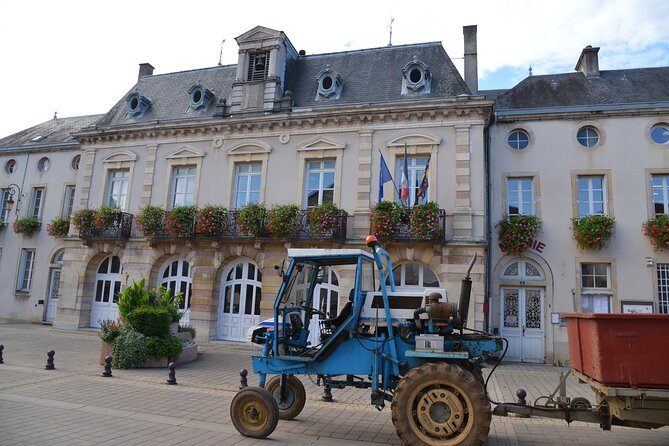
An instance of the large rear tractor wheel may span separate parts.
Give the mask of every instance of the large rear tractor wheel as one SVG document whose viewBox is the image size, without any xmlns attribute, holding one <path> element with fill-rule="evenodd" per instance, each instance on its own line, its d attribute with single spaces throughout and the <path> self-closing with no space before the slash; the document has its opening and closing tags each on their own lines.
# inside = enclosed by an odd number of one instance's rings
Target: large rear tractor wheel
<svg viewBox="0 0 669 446">
<path fill-rule="evenodd" d="M 397 434 L 406 446 L 428 446 L 467 446 L 480 445 L 486 440 L 490 427 L 492 415 L 489 402 L 484 389 L 480 382 L 468 371 L 460 366 L 441 363 L 428 363 L 411 370 L 400 380 L 393 397 L 392 406 L 392 419 Z"/>
<path fill-rule="evenodd" d="M 271 434 L 275 429 L 279 420 L 279 408 L 271 393 L 265 389 L 257 387 L 247 387 L 236 394 L 232 401 L 230 408 L 230 413 L 233 424 L 240 434 L 247 437 L 258 438 L 265 438 Z"/>
<path fill-rule="evenodd" d="M 279 411 L 279 418 L 283 420 L 293 419 L 303 410 L 306 400 L 306 392 L 304 387 L 299 379 L 292 375 L 285 375 L 286 384 L 285 389 L 285 398 L 281 402 L 281 395 L 280 376 L 276 375 L 267 381 L 265 388 L 273 395 L 278 405 Z"/>
</svg>

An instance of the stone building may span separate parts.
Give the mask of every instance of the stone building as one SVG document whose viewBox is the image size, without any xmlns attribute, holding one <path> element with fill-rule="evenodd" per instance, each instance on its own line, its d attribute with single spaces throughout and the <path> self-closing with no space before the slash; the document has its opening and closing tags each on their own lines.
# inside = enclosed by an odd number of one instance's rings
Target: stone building
<svg viewBox="0 0 669 446">
<path fill-rule="evenodd" d="M 469 316 L 477 328 L 484 329 L 486 226 L 485 133 L 494 103 L 477 94 L 475 62 L 476 56 L 475 27 L 466 27 L 468 77 L 464 81 L 439 42 L 310 55 L 296 49 L 284 33 L 259 26 L 238 37 L 239 55 L 238 64 L 157 75 L 150 64 L 141 64 L 137 83 L 94 125 L 82 129 L 74 135 L 80 144 L 81 160 L 74 203 L 75 209 L 118 205 L 127 215 L 106 230 L 66 237 L 60 299 L 53 326 L 73 329 L 96 325 L 98 320 L 115 317 L 114 294 L 134 280 L 145 278 L 150 286 L 165 284 L 186 294 L 184 321 L 196 327 L 200 339 L 243 340 L 248 328 L 269 315 L 281 281 L 273 267 L 286 257 L 287 247 L 360 248 L 369 230 L 370 210 L 377 202 L 381 153 L 397 180 L 407 160 L 411 201 L 429 159 L 428 200 L 438 203 L 440 232 L 431 240 L 413 240 L 410 228 L 403 227 L 386 245 L 396 266 L 396 276 L 401 287 L 441 287 L 456 297 L 470 257 L 476 252 L 480 257 L 473 271 L 474 297 Z M 316 204 L 332 203 L 343 210 L 337 230 L 323 237 L 310 232 L 303 221 L 301 231 L 282 239 L 254 236 L 241 230 L 232 217 L 228 234 L 214 239 L 192 235 L 145 237 L 128 223 L 147 204 L 171 208 L 182 205 L 223 205 L 234 215 L 243 205 L 256 202 L 267 206 L 296 203 L 303 211 Z M 339 300 L 345 301 L 353 279 L 350 271 L 331 271 L 319 291 L 320 304 L 335 313 Z M 384 188 L 386 200 L 398 199 L 390 182 Z"/>
<path fill-rule="evenodd" d="M 669 255 L 667 250 L 655 251 L 642 231 L 642 223 L 669 210 L 669 68 L 651 68 L 599 71 L 598 48 L 585 47 L 573 72 L 529 77 L 496 99 L 494 121 L 490 128 L 491 192 L 491 215 L 494 223 L 506 215 L 531 214 L 541 217 L 544 226 L 532 245 L 521 257 L 506 255 L 497 244 L 496 231 L 492 231 L 490 255 L 491 326 L 509 339 L 508 360 L 564 363 L 568 358 L 566 327 L 559 313 L 580 312 L 669 312 Z M 614 237 L 601 250 L 580 250 L 572 236 L 572 219 L 588 215 L 607 215 L 615 218 Z"/>
</svg>

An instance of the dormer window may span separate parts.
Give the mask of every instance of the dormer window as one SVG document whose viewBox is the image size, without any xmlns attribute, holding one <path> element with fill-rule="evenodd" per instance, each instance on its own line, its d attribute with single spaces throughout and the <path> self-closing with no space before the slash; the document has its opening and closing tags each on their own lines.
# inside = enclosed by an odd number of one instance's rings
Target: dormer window
<svg viewBox="0 0 669 446">
<path fill-rule="evenodd" d="M 426 94 L 431 92 L 431 75 L 428 66 L 414 57 L 414 60 L 405 65 L 403 69 L 402 89 L 401 93 L 402 95 L 413 94 Z"/>
<path fill-rule="evenodd" d="M 267 79 L 268 75 L 270 54 L 269 52 L 259 52 L 255 53 L 249 53 L 249 58 L 247 76 L 247 81 L 261 81 Z"/>
<path fill-rule="evenodd" d="M 147 112 L 151 105 L 151 100 L 144 96 L 137 93 L 132 93 L 126 98 L 128 111 L 126 117 L 141 117 Z"/>
<path fill-rule="evenodd" d="M 323 100 L 335 100 L 340 98 L 343 85 L 341 78 L 336 71 L 326 66 L 326 69 L 322 70 L 316 77 L 318 83 L 317 90 L 316 101 Z"/>
<path fill-rule="evenodd" d="M 209 106 L 213 101 L 214 95 L 211 91 L 205 88 L 200 84 L 195 84 L 188 89 L 189 99 L 189 108 L 192 110 L 207 110 Z"/>
</svg>

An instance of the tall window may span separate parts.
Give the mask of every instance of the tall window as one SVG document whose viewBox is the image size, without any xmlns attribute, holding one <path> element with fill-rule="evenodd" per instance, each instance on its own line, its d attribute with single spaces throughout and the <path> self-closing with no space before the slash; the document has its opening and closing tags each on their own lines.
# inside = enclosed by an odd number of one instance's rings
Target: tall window
<svg viewBox="0 0 669 446">
<path fill-rule="evenodd" d="M 34 261 L 35 253 L 35 249 L 22 249 L 21 252 L 19 272 L 17 283 L 16 290 L 26 292 L 30 290 L 32 280 Z"/>
<path fill-rule="evenodd" d="M 535 215 L 535 183 L 533 178 L 507 178 L 507 215 Z"/>
<path fill-rule="evenodd" d="M 126 205 L 128 192 L 128 178 L 129 170 L 115 170 L 109 172 L 107 195 L 107 198 L 104 203 L 108 206 L 122 209 L 126 209 Z"/>
<path fill-rule="evenodd" d="M 651 180 L 652 188 L 653 206 L 655 214 L 669 214 L 669 175 L 652 175 Z"/>
<path fill-rule="evenodd" d="M 234 208 L 240 208 L 250 203 L 259 203 L 260 199 L 260 190 L 262 166 L 261 163 L 255 163 L 251 164 L 239 164 L 236 166 L 235 179 L 235 197 Z"/>
<path fill-rule="evenodd" d="M 657 273 L 658 295 L 658 311 L 661 313 L 669 313 L 669 264 L 665 263 L 657 263 Z"/>
<path fill-rule="evenodd" d="M 610 298 L 612 293 L 610 283 L 610 265 L 606 263 L 581 263 L 581 311 L 588 313 L 610 313 Z"/>
<path fill-rule="evenodd" d="M 335 165 L 335 160 L 330 161 L 311 161 L 307 162 L 307 175 L 305 201 L 305 207 L 312 207 L 323 204 L 334 204 Z"/>
<path fill-rule="evenodd" d="M 173 171 L 171 186 L 171 194 L 170 207 L 185 206 L 190 206 L 195 204 L 195 185 L 196 167 L 187 166 L 185 167 L 175 167 Z"/>
<path fill-rule="evenodd" d="M 9 197 L 9 189 L 0 189 L 0 221 L 7 223 L 9 220 L 9 210 L 7 205 L 7 201 Z"/>
<path fill-rule="evenodd" d="M 407 161 L 409 197 L 410 206 L 413 206 L 417 204 L 423 204 L 428 201 L 428 197 L 421 197 L 417 203 L 415 202 L 416 190 L 420 187 L 420 183 L 429 157 L 408 157 Z M 395 177 L 396 184 L 398 188 L 401 188 L 401 181 L 405 160 L 403 156 L 397 159 Z M 395 198 L 397 202 L 401 201 L 399 193 L 397 193 Z M 428 188 L 428 196 L 430 193 L 430 188 Z"/>
<path fill-rule="evenodd" d="M 606 176 L 577 176 L 577 187 L 578 211 L 580 217 L 591 215 L 608 215 Z"/>
<path fill-rule="evenodd" d="M 64 198 L 63 202 L 62 217 L 68 219 L 71 214 L 73 209 L 75 189 L 75 185 L 66 185 L 65 188 Z"/>
<path fill-rule="evenodd" d="M 41 220 L 44 201 L 45 189 L 44 187 L 36 187 L 32 189 L 29 211 L 29 217 L 35 217 L 39 220 Z"/>
</svg>

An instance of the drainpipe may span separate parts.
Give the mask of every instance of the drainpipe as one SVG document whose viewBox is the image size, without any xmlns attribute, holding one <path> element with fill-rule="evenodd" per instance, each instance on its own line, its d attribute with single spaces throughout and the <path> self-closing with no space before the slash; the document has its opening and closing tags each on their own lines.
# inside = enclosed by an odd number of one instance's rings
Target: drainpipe
<svg viewBox="0 0 669 446">
<path fill-rule="evenodd" d="M 491 297 L 492 281 L 491 274 L 492 236 L 491 196 L 491 180 L 490 141 L 489 127 L 495 122 L 495 116 L 493 112 L 492 122 L 484 131 L 484 162 L 486 187 L 485 192 L 485 210 L 486 220 L 485 224 L 486 244 L 486 259 L 484 263 L 484 275 L 485 273 L 484 294 L 485 298 L 484 303 L 484 325 L 488 333 L 492 332 L 491 321 Z"/>
</svg>

